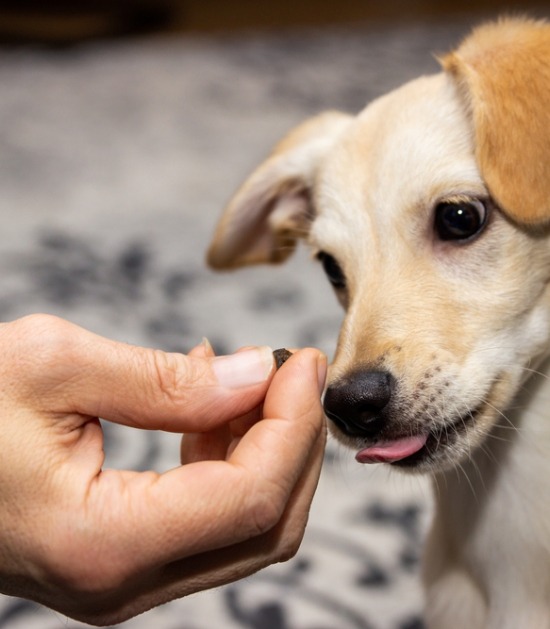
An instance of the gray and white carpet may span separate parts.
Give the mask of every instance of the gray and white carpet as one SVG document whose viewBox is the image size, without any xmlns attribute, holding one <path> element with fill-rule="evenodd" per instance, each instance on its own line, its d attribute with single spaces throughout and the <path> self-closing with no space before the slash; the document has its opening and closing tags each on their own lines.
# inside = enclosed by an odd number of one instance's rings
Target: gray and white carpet
<svg viewBox="0 0 550 629">
<path fill-rule="evenodd" d="M 342 315 L 322 274 L 302 250 L 284 267 L 217 275 L 204 268 L 204 253 L 220 209 L 242 179 L 284 132 L 304 118 L 326 108 L 361 109 L 367 101 L 417 75 L 438 70 L 431 53 L 445 51 L 468 30 L 469 19 L 458 22 L 305 31 L 204 38 L 151 39 L 98 43 L 61 50 L 28 49 L 0 51 L 0 320 L 7 321 L 32 312 L 53 312 L 103 335 L 128 342 L 186 352 L 205 335 L 221 353 L 246 344 L 268 344 L 274 347 L 316 345 L 331 354 Z M 236 584 L 173 602 L 124 624 L 125 629 L 414 629 L 422 627 L 418 560 L 431 509 L 427 479 L 397 476 L 385 469 L 359 466 L 344 449 L 330 442 L 306 537 L 298 557 Z M 164 470 L 178 464 L 178 437 L 105 425 L 109 467 Z M 24 600 L 0 596 L 0 627 L 7 629 L 73 629 L 84 626 Z"/>
</svg>

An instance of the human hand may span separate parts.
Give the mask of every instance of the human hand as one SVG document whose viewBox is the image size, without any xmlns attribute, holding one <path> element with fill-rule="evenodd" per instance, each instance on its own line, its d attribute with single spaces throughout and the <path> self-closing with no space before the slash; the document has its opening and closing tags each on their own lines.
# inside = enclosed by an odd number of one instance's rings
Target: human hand
<svg viewBox="0 0 550 629">
<path fill-rule="evenodd" d="M 135 347 L 104 339 L 58 318 L 35 315 L 0 325 L 0 406 L 2 417 L 0 472 L 0 592 L 34 600 L 69 616 L 93 624 L 114 624 L 169 600 L 244 577 L 269 564 L 291 558 L 299 546 L 319 475 L 325 442 L 324 417 L 319 399 L 326 372 L 326 359 L 316 350 L 300 350 L 275 374 L 269 348 L 252 348 L 227 357 L 213 357 L 205 345 L 185 356 Z M 182 446 L 182 466 L 164 473 L 104 470 L 103 435 L 98 418 L 141 428 L 186 433 Z"/>
</svg>

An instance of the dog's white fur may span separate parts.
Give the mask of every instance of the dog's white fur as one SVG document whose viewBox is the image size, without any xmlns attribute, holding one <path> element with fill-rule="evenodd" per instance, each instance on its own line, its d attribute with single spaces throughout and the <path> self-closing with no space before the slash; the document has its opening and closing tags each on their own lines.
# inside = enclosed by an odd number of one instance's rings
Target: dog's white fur
<svg viewBox="0 0 550 629">
<path fill-rule="evenodd" d="M 417 79 L 372 103 L 356 117 L 331 111 L 307 122 L 287 136 L 237 193 L 222 217 L 209 254 L 210 265 L 221 269 L 259 262 L 281 262 L 290 254 L 298 237 L 306 237 L 313 250 L 327 252 L 337 260 L 346 277 L 346 289 L 337 292 L 346 312 L 330 377 L 332 383 L 361 366 L 375 365 L 393 373 L 399 384 L 392 422 L 415 430 L 454 431 L 457 435 L 416 467 L 433 474 L 437 509 L 425 564 L 427 626 L 442 629 L 550 629 L 550 370 L 547 360 L 550 341 L 550 25 L 524 19 L 508 19 L 479 27 L 456 51 L 442 59 L 443 73 Z M 434 230 L 434 209 L 440 201 L 482 199 L 490 206 L 487 226 L 469 242 L 441 241 Z M 363 439 L 338 436 L 357 451 L 365 445 Z"/>
</svg>

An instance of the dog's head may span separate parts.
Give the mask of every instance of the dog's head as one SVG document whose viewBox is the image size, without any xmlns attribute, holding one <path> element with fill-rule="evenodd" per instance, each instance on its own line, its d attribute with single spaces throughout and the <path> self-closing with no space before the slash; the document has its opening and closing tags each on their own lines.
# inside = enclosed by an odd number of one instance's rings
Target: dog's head
<svg viewBox="0 0 550 629">
<path fill-rule="evenodd" d="M 547 226 L 550 221 L 550 24 L 517 19 L 481 26 L 455 51 L 442 59 L 443 73 L 418 79 L 373 102 L 356 117 L 331 111 L 308 121 L 288 135 L 235 195 L 221 219 L 209 253 L 209 263 L 216 268 L 231 268 L 253 263 L 283 261 L 290 255 L 298 238 L 306 238 L 323 267 L 346 312 L 324 402 L 336 436 L 359 451 L 359 462 L 383 461 L 414 469 L 437 469 L 456 463 L 478 445 L 497 423 L 506 421 L 503 414 L 523 381 L 526 368 L 545 354 L 550 336 L 550 246 Z"/>
</svg>

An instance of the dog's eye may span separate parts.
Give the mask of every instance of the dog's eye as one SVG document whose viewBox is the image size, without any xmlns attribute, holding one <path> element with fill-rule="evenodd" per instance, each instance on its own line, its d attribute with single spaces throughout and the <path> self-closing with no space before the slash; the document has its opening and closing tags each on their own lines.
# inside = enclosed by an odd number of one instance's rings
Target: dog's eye
<svg viewBox="0 0 550 629">
<path fill-rule="evenodd" d="M 340 266 L 333 256 L 322 251 L 317 254 L 317 257 L 320 261 L 329 280 L 335 289 L 343 289 L 346 285 L 346 278 Z"/>
<path fill-rule="evenodd" d="M 484 203 L 478 200 L 456 201 L 455 202 L 447 201 L 442 202 L 437 205 L 435 211 L 435 229 L 440 240 L 456 240 L 454 241 L 466 240 L 476 235 L 481 231 L 485 224 L 487 216 L 487 211 Z"/>
</svg>

